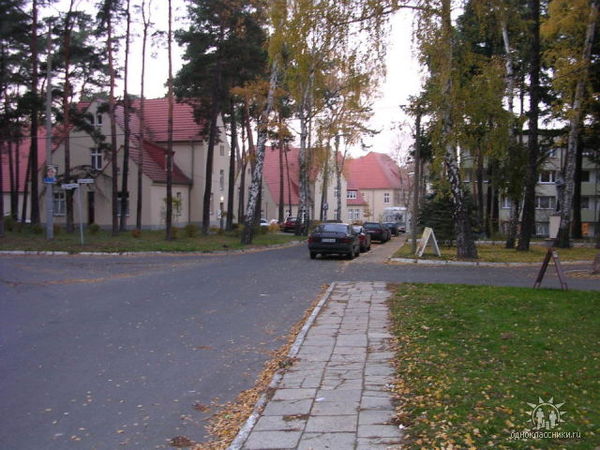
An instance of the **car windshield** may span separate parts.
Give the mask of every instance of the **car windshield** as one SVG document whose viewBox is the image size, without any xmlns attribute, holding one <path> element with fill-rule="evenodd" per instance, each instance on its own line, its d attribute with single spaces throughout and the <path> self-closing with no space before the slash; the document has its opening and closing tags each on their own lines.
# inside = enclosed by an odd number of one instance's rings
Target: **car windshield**
<svg viewBox="0 0 600 450">
<path fill-rule="evenodd" d="M 364 228 L 369 229 L 379 229 L 380 227 L 380 225 L 376 223 L 367 223 L 369 224 L 364 224 Z"/>
<path fill-rule="evenodd" d="M 362 227 L 360 226 L 353 226 L 353 228 L 354 232 L 359 233 L 362 231 Z"/>
<path fill-rule="evenodd" d="M 325 224 L 321 225 L 320 230 L 321 228 L 321 232 L 330 232 L 345 233 L 349 230 L 348 229 L 347 225 L 341 224 L 329 223 L 331 224 Z"/>
</svg>

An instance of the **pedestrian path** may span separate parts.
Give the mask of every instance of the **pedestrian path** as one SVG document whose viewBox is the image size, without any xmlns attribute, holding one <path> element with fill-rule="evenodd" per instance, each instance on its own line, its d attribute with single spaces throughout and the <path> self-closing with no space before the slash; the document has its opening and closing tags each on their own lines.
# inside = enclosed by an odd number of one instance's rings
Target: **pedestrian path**
<svg viewBox="0 0 600 450">
<path fill-rule="evenodd" d="M 272 395 L 256 419 L 252 428 L 233 448 L 252 449 L 358 449 L 398 448 L 403 437 L 399 428 L 391 423 L 394 412 L 389 386 L 395 372 L 389 361 L 394 357 L 390 345 L 390 335 L 386 300 L 390 295 L 383 282 L 339 282 L 334 285 L 320 311 L 301 343 L 294 363 L 273 388 Z"/>
</svg>

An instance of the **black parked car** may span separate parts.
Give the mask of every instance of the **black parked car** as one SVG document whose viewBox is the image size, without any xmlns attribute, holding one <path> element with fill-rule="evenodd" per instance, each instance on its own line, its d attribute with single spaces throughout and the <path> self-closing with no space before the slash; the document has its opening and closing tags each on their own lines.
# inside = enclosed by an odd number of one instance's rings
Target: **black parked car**
<svg viewBox="0 0 600 450">
<path fill-rule="evenodd" d="M 317 255 L 334 254 L 344 255 L 351 259 L 360 254 L 360 242 L 358 234 L 354 231 L 351 225 L 340 223 L 325 223 L 318 226 L 310 235 L 308 241 L 308 247 L 311 259 L 315 259 Z"/>
<path fill-rule="evenodd" d="M 368 233 L 366 231 L 362 226 L 358 225 L 353 225 L 353 230 L 358 234 L 360 243 L 360 251 L 363 252 L 369 251 L 371 248 L 371 235 Z"/>
<path fill-rule="evenodd" d="M 398 236 L 400 233 L 400 227 L 398 223 L 394 222 L 384 222 L 383 225 L 387 227 L 390 231 L 393 236 Z"/>
<path fill-rule="evenodd" d="M 390 238 L 391 234 L 388 228 L 381 223 L 377 222 L 365 222 L 363 225 L 364 229 L 371 235 L 371 239 L 379 241 L 381 243 L 387 242 Z"/>
</svg>

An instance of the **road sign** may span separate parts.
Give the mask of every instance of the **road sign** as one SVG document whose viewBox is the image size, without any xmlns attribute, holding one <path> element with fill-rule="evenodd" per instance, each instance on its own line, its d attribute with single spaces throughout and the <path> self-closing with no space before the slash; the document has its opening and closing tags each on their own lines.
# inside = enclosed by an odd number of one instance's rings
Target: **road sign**
<svg viewBox="0 0 600 450">
<path fill-rule="evenodd" d="M 92 184 L 96 181 L 92 178 L 86 178 L 84 179 L 78 179 L 77 182 L 79 184 Z"/>
<path fill-rule="evenodd" d="M 67 190 L 76 189 L 80 186 L 76 183 L 70 183 L 66 184 L 62 184 L 61 187 L 62 189 Z"/>
<path fill-rule="evenodd" d="M 57 180 L 55 177 L 51 178 L 49 177 L 47 177 L 43 179 L 43 183 L 48 184 L 54 184 L 58 181 Z"/>
</svg>

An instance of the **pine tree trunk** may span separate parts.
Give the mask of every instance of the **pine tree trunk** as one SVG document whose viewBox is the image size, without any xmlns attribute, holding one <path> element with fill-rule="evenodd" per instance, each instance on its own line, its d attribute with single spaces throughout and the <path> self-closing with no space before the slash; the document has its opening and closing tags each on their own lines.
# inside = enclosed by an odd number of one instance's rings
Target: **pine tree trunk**
<svg viewBox="0 0 600 450">
<path fill-rule="evenodd" d="M 539 147 L 538 142 L 538 127 L 540 92 L 540 64 L 541 60 L 540 49 L 540 0 L 529 0 L 529 6 L 531 14 L 531 30 L 530 35 L 531 43 L 530 68 L 529 72 L 530 82 L 529 94 L 530 98 L 528 143 L 528 162 L 525 180 L 525 191 L 521 227 L 517 251 L 529 251 L 531 237 L 535 232 L 535 200 L 537 177 Z"/>
<path fill-rule="evenodd" d="M 115 85 L 116 73 L 114 65 L 113 39 L 112 20 L 112 11 L 109 10 L 107 20 L 107 49 L 109 64 L 110 85 L 109 94 L 109 112 L 111 139 L 111 146 L 110 150 L 111 160 L 111 194 L 112 216 L 112 236 L 118 235 L 118 172 L 116 122 L 115 115 Z"/>
<path fill-rule="evenodd" d="M 210 121 L 209 136 L 207 148 L 205 179 L 205 185 L 203 201 L 202 232 L 205 235 L 207 235 L 210 227 L 210 209 L 212 193 L 212 178 L 214 155 L 214 149 L 218 131 L 217 127 L 218 111 L 217 101 L 214 97 L 212 108 Z"/>
<path fill-rule="evenodd" d="M 271 72 L 267 101 L 264 109 L 259 120 L 259 130 L 252 181 L 249 191 L 243 232 L 241 238 L 241 243 L 246 245 L 252 243 L 254 231 L 253 225 L 255 221 L 256 207 L 262 182 L 263 169 L 266 141 L 268 137 L 267 123 L 273 108 L 275 91 L 278 85 L 279 70 L 277 62 L 273 62 Z"/>
<path fill-rule="evenodd" d="M 31 142 L 30 153 L 31 161 L 30 165 L 31 195 L 31 214 L 30 218 L 31 224 L 35 225 L 40 223 L 38 173 L 38 133 L 39 125 L 38 96 L 38 34 L 37 30 L 38 24 L 38 15 L 37 0 L 32 0 L 32 14 L 31 51 L 31 93 L 35 103 L 32 107 L 30 130 Z"/>
<path fill-rule="evenodd" d="M 131 19 L 130 10 L 130 0 L 127 0 L 125 12 L 126 18 L 125 49 L 125 55 L 124 74 L 123 81 L 124 85 L 123 98 L 124 120 L 124 134 L 123 157 L 121 197 L 120 212 L 120 222 L 119 227 L 120 231 L 125 231 L 127 226 L 127 207 L 129 200 L 129 190 L 128 186 L 129 166 L 130 142 L 130 100 L 128 92 L 128 73 L 129 65 L 130 33 Z"/>
<path fill-rule="evenodd" d="M 583 64 L 583 68 L 580 72 L 575 89 L 572 107 L 572 113 L 570 117 L 570 129 L 568 139 L 568 144 L 565 167 L 565 185 L 561 199 L 560 224 L 557 239 L 556 237 L 555 245 L 560 248 L 570 248 L 570 242 L 571 219 L 573 200 L 575 171 L 579 130 L 582 118 L 582 114 L 583 102 L 585 94 L 585 87 L 588 77 L 591 54 L 598 14 L 598 0 L 592 0 L 581 61 Z"/>
<path fill-rule="evenodd" d="M 139 155 L 137 177 L 137 194 L 136 217 L 136 228 L 139 232 L 142 227 L 143 195 L 143 171 L 145 151 L 144 152 L 145 129 L 145 80 L 146 58 L 146 52 L 148 31 L 150 19 L 146 17 L 145 1 L 142 1 L 141 9 L 143 25 L 142 52 L 142 57 L 141 78 L 140 83 L 141 87 L 140 98 L 140 118 L 138 148 Z"/>
<path fill-rule="evenodd" d="M 172 226 L 173 208 L 172 187 L 173 178 L 173 109 L 174 105 L 173 90 L 172 59 L 172 13 L 171 0 L 168 0 L 168 95 L 167 93 L 168 103 L 167 132 L 167 173 L 166 196 L 166 240 L 171 241 L 173 238 Z"/>
<path fill-rule="evenodd" d="M 67 132 L 64 139 L 64 183 L 72 183 L 70 171 L 71 167 L 70 142 L 70 102 L 71 88 L 70 84 L 71 38 L 71 17 L 73 5 L 73 0 L 71 0 L 69 9 L 66 15 L 64 27 L 63 43 L 64 63 L 64 74 L 65 72 L 64 82 L 62 104 L 64 117 L 62 121 Z M 66 200 L 66 230 L 69 234 L 74 232 L 74 219 L 73 196 L 74 190 L 70 189 L 65 192 Z"/>
</svg>

